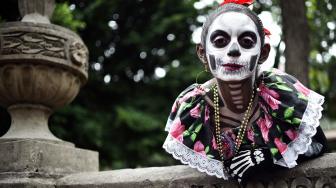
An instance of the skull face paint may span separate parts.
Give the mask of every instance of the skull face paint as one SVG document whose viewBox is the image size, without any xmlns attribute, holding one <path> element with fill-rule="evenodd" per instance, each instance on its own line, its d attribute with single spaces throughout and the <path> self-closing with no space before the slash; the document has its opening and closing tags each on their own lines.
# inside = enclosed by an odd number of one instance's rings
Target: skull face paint
<svg viewBox="0 0 336 188">
<path fill-rule="evenodd" d="M 210 25 L 205 45 L 206 54 L 210 69 L 214 77 L 224 81 L 238 81 L 254 76 L 257 68 L 257 62 L 259 58 L 261 49 L 261 40 L 258 32 L 257 27 L 250 17 L 242 13 L 236 12 L 226 12 L 216 17 L 211 25 Z"/>
</svg>

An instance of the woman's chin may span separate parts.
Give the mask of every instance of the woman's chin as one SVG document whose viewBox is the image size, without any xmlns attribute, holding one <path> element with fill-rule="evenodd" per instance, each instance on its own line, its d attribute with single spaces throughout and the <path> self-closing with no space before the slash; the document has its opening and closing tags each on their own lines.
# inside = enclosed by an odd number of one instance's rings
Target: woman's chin
<svg viewBox="0 0 336 188">
<path fill-rule="evenodd" d="M 239 82 L 247 79 L 248 78 L 252 77 L 252 74 L 239 74 L 235 75 L 217 75 L 214 77 L 222 81 L 227 82 Z"/>
</svg>

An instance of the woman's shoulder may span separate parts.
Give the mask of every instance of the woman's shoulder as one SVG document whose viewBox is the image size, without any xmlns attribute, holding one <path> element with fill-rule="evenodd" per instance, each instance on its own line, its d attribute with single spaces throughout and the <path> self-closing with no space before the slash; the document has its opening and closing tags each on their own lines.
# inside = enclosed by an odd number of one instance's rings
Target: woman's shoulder
<svg viewBox="0 0 336 188">
<path fill-rule="evenodd" d="M 281 71 L 277 69 L 271 69 L 271 70 L 262 72 L 262 73 L 258 78 L 258 86 L 259 104 L 264 115 L 259 119 L 257 123 L 260 128 L 264 140 L 270 147 L 275 160 L 275 164 L 288 167 L 294 167 L 299 154 L 302 154 L 306 152 L 311 142 L 312 136 L 314 136 L 319 125 L 319 121 L 322 115 L 322 105 L 324 100 L 323 96 L 309 89 L 293 76 Z"/>
<path fill-rule="evenodd" d="M 206 86 L 202 84 L 195 83 L 189 86 L 180 93 L 175 100 L 172 106 L 170 114 L 167 123 L 166 128 L 167 132 L 170 128 L 173 120 L 177 119 L 185 114 L 189 114 L 190 112 L 192 115 L 193 109 L 197 108 L 204 105 L 204 95 L 205 97 L 207 91 L 207 87 Z"/>
<path fill-rule="evenodd" d="M 258 87 L 261 92 L 260 93 L 263 98 L 267 100 L 264 101 L 272 102 L 268 100 L 273 98 L 282 102 L 288 104 L 292 103 L 292 107 L 293 106 L 298 103 L 302 103 L 305 107 L 308 103 L 312 103 L 322 105 L 324 101 L 324 97 L 321 95 L 310 89 L 299 81 L 297 78 L 278 69 L 273 68 L 273 69 L 267 71 L 263 71 L 261 75 L 258 78 Z M 271 102 L 266 104 L 272 104 Z"/>
<path fill-rule="evenodd" d="M 176 102 L 180 104 L 189 100 L 195 99 L 197 97 L 205 96 L 211 89 L 211 88 L 215 82 L 215 80 L 214 79 L 210 79 L 202 84 L 196 83 L 193 84 L 189 86 L 181 92 L 178 96 L 175 101 Z"/>
<path fill-rule="evenodd" d="M 224 173 L 222 163 L 219 159 L 216 142 L 213 133 L 213 127 L 209 125 L 211 124 L 210 115 L 210 107 L 206 101 L 206 97 L 211 90 L 213 81 L 209 80 L 203 84 L 193 84 L 185 89 L 177 98 L 174 103 L 170 114 L 168 118 L 165 130 L 169 133 L 168 134 L 163 146 L 165 150 L 183 163 L 197 169 L 202 172 L 205 172 L 210 175 L 216 175 L 217 177 L 227 179 L 229 174 Z"/>
</svg>

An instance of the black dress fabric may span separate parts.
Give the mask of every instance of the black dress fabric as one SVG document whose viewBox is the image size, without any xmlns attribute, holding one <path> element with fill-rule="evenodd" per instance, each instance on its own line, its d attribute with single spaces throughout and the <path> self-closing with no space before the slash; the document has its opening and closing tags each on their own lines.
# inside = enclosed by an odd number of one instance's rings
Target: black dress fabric
<svg viewBox="0 0 336 188">
<path fill-rule="evenodd" d="M 305 87 L 294 77 L 276 69 L 263 72 L 262 76 L 257 79 L 258 89 L 257 95 L 260 112 L 258 117 L 246 131 L 242 145 L 238 153 L 234 152 L 235 144 L 235 140 L 238 130 L 234 128 L 225 130 L 221 132 L 221 139 L 223 147 L 225 162 L 221 161 L 215 137 L 212 106 L 208 103 L 205 97 L 210 96 L 213 91 L 209 88 L 201 88 L 199 84 L 193 84 L 181 93 L 177 98 L 174 103 L 166 125 L 166 131 L 168 131 L 168 135 L 164 143 L 163 148 L 181 162 L 199 170 L 199 171 L 225 179 L 234 178 L 241 182 L 245 182 L 254 172 L 278 166 L 290 168 L 296 166 L 298 162 L 318 156 L 327 150 L 327 146 L 325 137 L 319 125 L 324 97 Z"/>
</svg>

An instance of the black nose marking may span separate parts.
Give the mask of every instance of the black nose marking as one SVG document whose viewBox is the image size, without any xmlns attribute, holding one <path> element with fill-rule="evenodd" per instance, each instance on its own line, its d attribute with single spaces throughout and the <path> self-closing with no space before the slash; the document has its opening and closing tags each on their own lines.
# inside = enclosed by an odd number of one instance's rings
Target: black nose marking
<svg viewBox="0 0 336 188">
<path fill-rule="evenodd" d="M 241 55 L 240 50 L 239 52 L 239 47 L 237 43 L 236 43 L 232 44 L 232 45 L 229 50 L 228 55 L 229 56 L 233 57 L 237 57 Z"/>
</svg>

